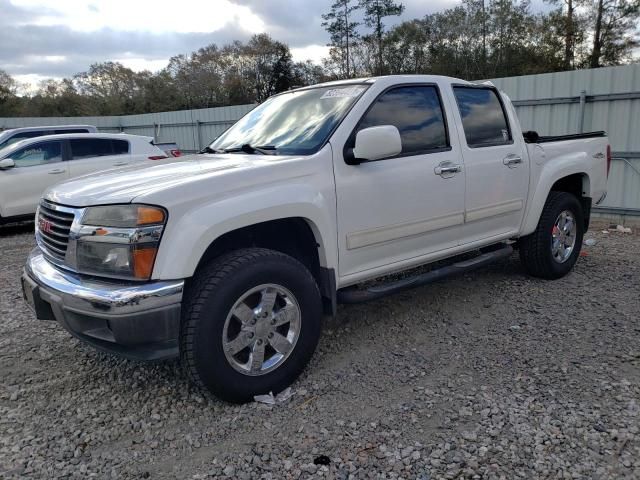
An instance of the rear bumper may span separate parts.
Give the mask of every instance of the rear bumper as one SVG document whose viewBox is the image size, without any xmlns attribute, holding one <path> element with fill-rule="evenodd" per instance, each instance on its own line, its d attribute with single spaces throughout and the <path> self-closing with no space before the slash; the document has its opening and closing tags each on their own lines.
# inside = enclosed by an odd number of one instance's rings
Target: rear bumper
<svg viewBox="0 0 640 480">
<path fill-rule="evenodd" d="M 22 276 L 22 285 L 24 298 L 40 320 L 56 320 L 77 338 L 99 349 L 137 360 L 159 360 L 177 356 L 181 304 L 184 280 L 157 281 L 146 283 L 118 283 L 99 281 L 67 272 L 55 267 L 45 259 L 37 247 L 30 254 Z"/>
</svg>

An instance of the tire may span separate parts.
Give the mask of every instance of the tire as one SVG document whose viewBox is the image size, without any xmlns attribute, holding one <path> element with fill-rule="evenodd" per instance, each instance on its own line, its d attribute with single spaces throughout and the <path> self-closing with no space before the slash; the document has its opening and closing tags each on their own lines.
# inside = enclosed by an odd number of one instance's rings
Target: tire
<svg viewBox="0 0 640 480">
<path fill-rule="evenodd" d="M 582 207 L 578 199 L 573 195 L 565 192 L 551 191 L 546 202 L 536 229 L 533 233 L 520 239 L 519 246 L 520 259 L 527 273 L 533 276 L 546 279 L 558 279 L 567 274 L 574 266 L 580 253 L 584 232 L 584 216 Z M 573 245 L 570 251 L 566 249 L 566 243 L 571 243 L 571 235 L 567 235 L 563 229 L 558 228 L 556 221 L 562 226 L 561 214 L 570 213 L 565 218 L 567 231 L 572 227 L 568 226 L 569 218 L 573 218 L 575 225 Z M 558 240 L 564 232 L 563 240 Z M 561 248 L 553 249 L 561 243 Z"/>
<path fill-rule="evenodd" d="M 259 248 L 251 248 L 231 252 L 213 260 L 198 270 L 186 292 L 182 313 L 180 340 L 181 361 L 193 381 L 199 386 L 221 399 L 235 403 L 251 401 L 257 394 L 279 393 L 296 379 L 309 361 L 317 345 L 321 332 L 322 304 L 318 287 L 311 273 L 297 260 L 280 252 Z M 265 359 L 261 365 L 260 351 Z"/>
</svg>

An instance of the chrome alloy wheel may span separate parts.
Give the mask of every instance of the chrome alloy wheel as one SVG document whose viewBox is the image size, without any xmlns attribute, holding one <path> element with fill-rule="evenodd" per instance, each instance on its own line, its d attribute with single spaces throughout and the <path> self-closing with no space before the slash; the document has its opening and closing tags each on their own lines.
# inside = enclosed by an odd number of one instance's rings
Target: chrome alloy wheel
<svg viewBox="0 0 640 480">
<path fill-rule="evenodd" d="M 558 263 L 564 263 L 571 255 L 575 247 L 577 228 L 576 221 L 573 213 L 567 210 L 563 210 L 559 215 L 556 220 L 552 229 L 552 236 L 551 247 L 553 259 Z"/>
<path fill-rule="evenodd" d="M 300 334 L 301 320 L 301 311 L 297 301 L 291 292 L 282 286 L 274 284 L 264 284 L 251 289 L 243 294 L 235 303 L 225 321 L 222 340 L 224 353 L 227 360 L 234 369 L 243 374 L 253 376 L 262 375 L 274 370 L 284 363 L 294 348 Z"/>
</svg>

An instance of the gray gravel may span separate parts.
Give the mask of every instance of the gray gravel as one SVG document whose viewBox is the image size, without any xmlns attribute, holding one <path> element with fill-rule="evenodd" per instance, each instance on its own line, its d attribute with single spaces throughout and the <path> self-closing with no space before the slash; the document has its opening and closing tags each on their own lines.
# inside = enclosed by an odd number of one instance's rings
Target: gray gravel
<svg viewBox="0 0 640 480">
<path fill-rule="evenodd" d="M 22 303 L 18 276 L 33 241 L 27 227 L 0 230 L 0 477 L 5 478 L 311 478 L 484 478 L 488 479 L 541 478 L 640 478 L 640 235 L 593 231 L 584 238 L 596 238 L 569 277 L 552 283 L 525 277 L 516 256 L 481 271 L 365 305 L 342 307 L 336 319 L 327 320 L 319 348 L 309 368 L 293 386 L 294 396 L 284 404 L 269 406 L 256 403 L 236 406 L 209 399 L 188 384 L 176 361 L 147 365 L 114 358 L 85 347 L 52 322 L 37 322 Z"/>
</svg>

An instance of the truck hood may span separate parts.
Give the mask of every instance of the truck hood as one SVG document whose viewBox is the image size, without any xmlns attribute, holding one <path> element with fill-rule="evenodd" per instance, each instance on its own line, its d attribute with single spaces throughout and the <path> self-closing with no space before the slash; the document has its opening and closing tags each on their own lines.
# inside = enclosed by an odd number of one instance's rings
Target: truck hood
<svg viewBox="0 0 640 480">
<path fill-rule="evenodd" d="M 225 177 L 231 173 L 246 170 L 256 170 L 266 166 L 295 159 L 291 157 L 264 155 L 224 154 L 216 155 L 202 154 L 182 157 L 174 162 L 155 165 L 146 164 L 105 171 L 75 178 L 57 185 L 45 192 L 44 198 L 57 203 L 77 207 L 104 204 L 129 203 L 138 197 L 182 187 L 189 184 L 220 177 Z M 224 185 L 224 181 L 215 186 Z M 256 183 L 261 180 L 256 176 Z"/>
</svg>

